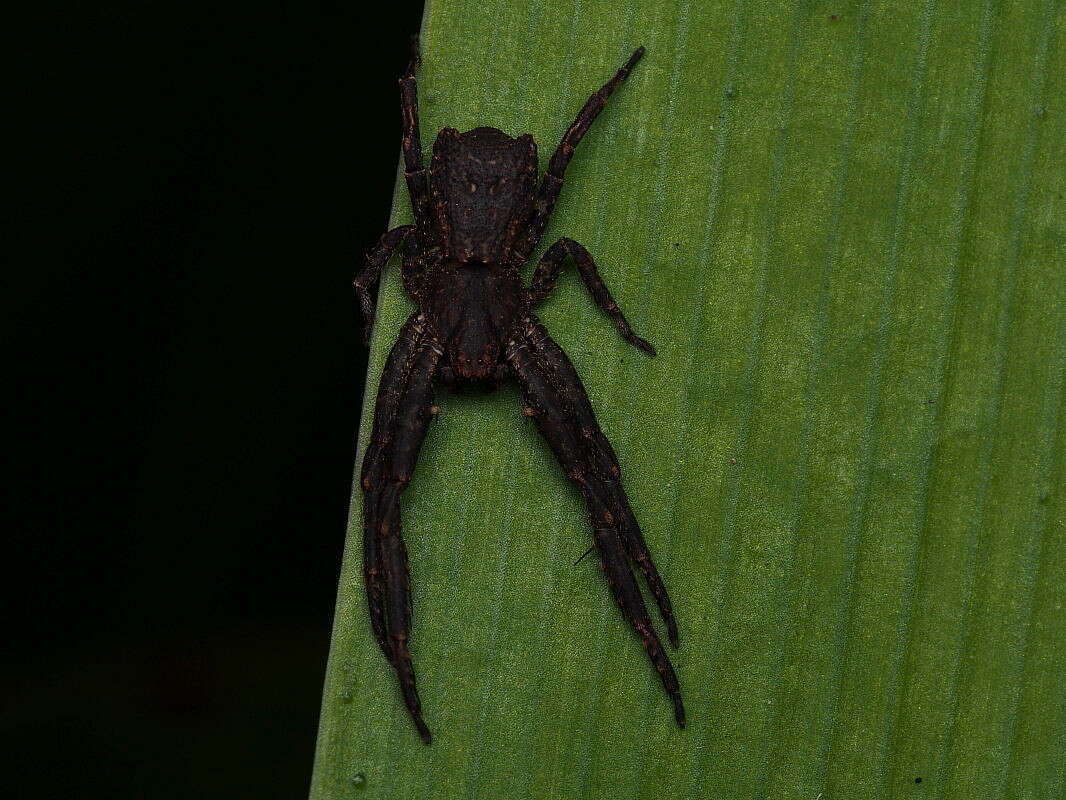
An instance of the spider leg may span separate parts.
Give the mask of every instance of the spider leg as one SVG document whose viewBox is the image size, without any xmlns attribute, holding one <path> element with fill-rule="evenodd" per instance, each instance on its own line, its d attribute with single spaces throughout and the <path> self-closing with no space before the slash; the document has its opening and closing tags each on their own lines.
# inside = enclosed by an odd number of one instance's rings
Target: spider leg
<svg viewBox="0 0 1066 800">
<path fill-rule="evenodd" d="M 420 230 L 428 226 L 429 214 L 429 197 L 427 172 L 423 165 L 420 135 L 417 84 L 415 74 L 421 62 L 418 36 L 413 36 L 411 42 L 411 58 L 405 74 L 399 81 L 401 93 L 402 133 L 402 147 L 405 165 L 405 177 L 409 192 L 415 221 Z"/>
<path fill-rule="evenodd" d="M 580 244 L 570 238 L 561 238 L 548 249 L 536 267 L 529 293 L 531 304 L 537 304 L 544 300 L 554 288 L 567 256 L 574 261 L 585 284 L 597 305 L 610 316 L 623 338 L 649 355 L 656 356 L 656 350 L 652 345 L 634 333 L 603 281 L 591 254 Z"/>
<path fill-rule="evenodd" d="M 626 556 L 617 530 L 613 528 L 605 529 L 599 528 L 594 531 L 594 539 L 601 556 L 601 563 L 614 597 L 623 614 L 640 637 L 651 662 L 659 674 L 661 681 L 673 704 L 676 724 L 683 729 L 686 724 L 686 716 L 676 675 L 670 662 L 653 628 L 638 586 L 626 560 Z"/>
<path fill-rule="evenodd" d="M 611 506 L 612 514 L 621 522 L 620 535 L 629 555 L 639 566 L 652 593 L 668 631 L 671 644 L 675 647 L 679 646 L 679 637 L 670 599 L 653 561 L 639 526 L 635 519 L 620 481 L 621 477 L 617 458 L 610 443 L 600 428 L 580 379 L 564 351 L 547 333 L 542 324 L 531 315 L 527 338 L 537 356 L 550 364 L 557 373 L 556 390 L 581 421 L 581 434 L 585 439 L 601 474 L 611 476 L 602 483 L 610 491 L 614 501 Z"/>
<path fill-rule="evenodd" d="M 415 314 L 408 320 L 390 354 L 383 373 L 377 399 L 372 436 L 363 462 L 361 481 L 364 494 L 364 575 L 373 632 L 380 647 L 397 673 L 405 704 L 423 740 L 430 744 L 431 735 L 422 718 L 412 661 L 408 646 L 411 623 L 410 579 L 407 554 L 401 532 L 400 497 L 410 480 L 424 436 L 433 415 L 433 382 L 441 355 L 439 347 L 427 331 L 421 314 Z"/>
<path fill-rule="evenodd" d="M 367 253 L 366 264 L 353 281 L 353 285 L 360 301 L 364 317 L 364 339 L 369 344 L 375 316 L 377 290 L 382 270 L 394 251 L 416 227 L 412 225 L 405 225 L 390 230 L 383 234 L 376 245 Z"/>
<path fill-rule="evenodd" d="M 552 156 L 534 201 L 534 212 L 523 239 L 515 249 L 521 261 L 526 260 L 537 244 L 550 218 L 562 187 L 565 171 L 577 146 L 596 118 L 606 105 L 607 99 L 626 78 L 645 52 L 643 47 L 639 47 L 611 79 L 597 91 L 591 95 L 566 132 Z"/>
<path fill-rule="evenodd" d="M 650 621 L 642 595 L 628 563 L 627 556 L 638 563 L 657 602 L 673 643 L 677 644 L 677 630 L 669 598 L 654 565 L 621 485 L 617 458 L 598 425 L 581 382 L 568 358 L 535 317 L 529 316 L 522 335 L 508 345 L 508 360 L 523 390 L 526 414 L 532 418 L 570 478 L 582 491 L 594 530 L 594 539 L 609 586 L 623 614 L 640 638 L 648 656 L 673 704 L 678 725 L 684 727 L 685 715 L 676 674 Z"/>
</svg>

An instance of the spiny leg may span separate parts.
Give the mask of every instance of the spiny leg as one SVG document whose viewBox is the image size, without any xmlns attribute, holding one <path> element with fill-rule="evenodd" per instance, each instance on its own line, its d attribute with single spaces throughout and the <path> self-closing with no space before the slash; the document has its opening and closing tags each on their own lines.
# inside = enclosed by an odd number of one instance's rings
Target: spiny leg
<svg viewBox="0 0 1066 800">
<path fill-rule="evenodd" d="M 402 146 L 405 165 L 405 178 L 409 191 L 415 223 L 423 231 L 429 223 L 429 198 L 427 172 L 423 166 L 419 122 L 418 98 L 416 72 L 421 63 L 418 36 L 413 36 L 411 42 L 411 58 L 405 74 L 399 81 L 401 93 L 401 110 L 403 123 Z"/>
<path fill-rule="evenodd" d="M 623 337 L 632 344 L 652 356 L 656 354 L 655 348 L 644 339 L 634 334 L 626 319 L 600 276 L 594 260 L 586 248 L 574 240 L 564 237 L 555 242 L 545 253 L 535 270 L 529 294 L 531 304 L 536 305 L 545 299 L 554 288 L 567 256 L 574 261 L 585 284 L 597 305 L 609 315 Z"/>
<path fill-rule="evenodd" d="M 396 249 L 416 227 L 412 225 L 405 225 L 390 230 L 383 234 L 376 245 L 367 254 L 366 264 L 353 281 L 353 285 L 360 301 L 364 317 L 364 340 L 369 344 L 375 316 L 377 291 L 382 269 Z"/>
<path fill-rule="evenodd" d="M 402 539 L 400 511 L 400 496 L 410 480 L 424 436 L 434 413 L 432 386 L 441 355 L 439 348 L 426 331 L 422 315 L 416 314 L 409 319 L 390 355 L 383 373 L 378 396 L 372 435 L 363 464 L 361 479 L 364 496 L 364 574 L 372 627 L 379 645 L 396 671 L 406 706 L 424 742 L 430 743 L 431 735 L 423 720 L 408 643 L 411 624 L 410 580 L 406 548 Z"/>
<path fill-rule="evenodd" d="M 386 361 L 381 377 L 376 401 L 372 431 L 364 458 L 361 478 L 364 488 L 369 475 L 386 460 L 386 450 L 392 443 L 399 405 L 404 400 L 415 359 L 423 344 L 424 322 L 420 315 L 413 315 L 404 325 Z M 376 534 L 378 523 L 369 519 L 368 514 L 377 514 L 378 506 L 364 501 L 364 569 L 372 626 L 378 643 L 386 657 L 392 662 L 392 649 L 387 636 L 384 606 L 384 587 L 380 547 Z"/>
<path fill-rule="evenodd" d="M 669 599 L 651 560 L 620 483 L 620 473 L 614 453 L 595 420 L 585 392 L 565 353 L 553 342 L 536 319 L 531 316 L 521 337 L 508 346 L 508 360 L 522 388 L 527 410 L 571 480 L 579 486 L 585 499 L 595 533 L 595 541 L 609 585 L 623 614 L 639 637 L 673 704 L 678 725 L 684 727 L 685 716 L 677 677 L 648 616 L 644 602 L 627 560 L 627 552 L 642 568 L 670 631 L 671 639 L 676 641 L 676 628 Z"/>
<path fill-rule="evenodd" d="M 426 270 L 432 266 L 434 261 L 423 259 L 424 246 L 419 235 L 414 234 L 406 237 L 403 242 L 402 251 L 402 263 L 401 272 L 403 284 L 409 296 L 417 302 L 421 291 Z"/>
<path fill-rule="evenodd" d="M 660 676 L 661 681 L 673 704 L 676 724 L 683 729 L 686 723 L 686 716 L 676 675 L 651 624 L 640 590 L 626 560 L 626 556 L 616 528 L 597 528 L 594 533 L 595 541 L 609 585 L 619 607 L 641 639 L 650 659 Z"/>
<path fill-rule="evenodd" d="M 642 533 L 629 506 L 628 500 L 618 481 L 614 481 L 612 487 L 611 482 L 607 482 L 607 488 L 615 498 L 615 516 L 620 522 L 618 530 L 623 544 L 630 558 L 638 564 L 652 593 L 666 626 L 671 644 L 676 649 L 679 645 L 679 635 L 670 599 L 660 576 L 657 571 Z"/>
<path fill-rule="evenodd" d="M 565 134 L 549 162 L 547 174 L 561 180 L 576 147 L 593 122 L 605 106 L 607 99 L 626 78 L 645 52 L 644 47 L 639 47 L 609 81 L 596 92 L 591 95 Z"/>
<path fill-rule="evenodd" d="M 564 174 L 577 146 L 596 118 L 606 105 L 607 99 L 628 76 L 632 69 L 645 53 L 644 48 L 640 47 L 607 83 L 591 95 L 566 132 L 552 156 L 534 201 L 534 212 L 524 237 L 516 248 L 516 252 L 522 261 L 526 260 L 539 241 L 550 218 L 562 187 Z"/>
<path fill-rule="evenodd" d="M 640 568 L 655 599 L 673 646 L 677 647 L 679 643 L 678 631 L 669 596 L 655 566 L 639 525 L 636 521 L 621 483 L 621 476 L 617 458 L 610 443 L 598 425 L 586 392 L 577 373 L 565 352 L 547 333 L 542 324 L 530 314 L 530 331 L 527 337 L 528 346 L 538 359 L 552 366 L 558 377 L 554 382 L 556 390 L 581 421 L 581 434 L 585 440 L 593 463 L 597 465 L 605 489 L 613 500 L 610 509 L 620 524 L 619 532 L 627 551 Z"/>
</svg>

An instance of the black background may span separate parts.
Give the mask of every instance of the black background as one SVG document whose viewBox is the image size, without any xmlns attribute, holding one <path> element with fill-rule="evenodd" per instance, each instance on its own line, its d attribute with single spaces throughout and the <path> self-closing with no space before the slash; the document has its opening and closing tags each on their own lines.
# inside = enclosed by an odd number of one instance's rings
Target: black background
<svg viewBox="0 0 1066 800">
<path fill-rule="evenodd" d="M 16 205 L 7 227 L 3 330 L 8 461 L 6 643 L 2 680 L 6 796 L 81 797 L 301 797 L 307 793 L 345 524 L 365 361 L 350 277 L 387 222 L 399 151 L 397 80 L 421 16 L 421 3 L 270 3 L 200 6 L 144 4 L 73 3 L 9 29 L 17 95 L 6 126 L 18 140 L 7 153 L 8 196 Z"/>
</svg>

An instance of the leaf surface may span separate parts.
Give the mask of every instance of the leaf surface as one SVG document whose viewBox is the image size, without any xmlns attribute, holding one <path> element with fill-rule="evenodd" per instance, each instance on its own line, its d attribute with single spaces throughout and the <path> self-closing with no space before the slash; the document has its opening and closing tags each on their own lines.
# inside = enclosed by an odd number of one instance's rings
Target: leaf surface
<svg viewBox="0 0 1066 800">
<path fill-rule="evenodd" d="M 622 341 L 571 272 L 539 314 L 581 373 L 603 428 L 620 456 L 629 496 L 676 606 L 683 646 L 673 653 L 691 724 L 675 729 L 667 698 L 613 602 L 594 557 L 573 565 L 591 541 L 582 503 L 527 420 L 512 385 L 486 396 L 438 393 L 442 412 L 430 432 L 403 508 L 414 595 L 413 652 L 433 747 L 420 744 L 370 630 L 361 577 L 360 494 L 355 493 L 325 689 L 312 797 L 455 798 L 939 798 L 1062 798 L 1066 765 L 1066 435 L 1063 424 L 1066 312 L 1066 8 L 1059 0 L 1016 2 L 577 0 L 528 2 L 429 0 L 423 27 L 422 124 L 425 149 L 438 128 L 491 126 L 536 137 L 543 164 L 584 100 L 642 43 L 648 53 L 580 145 L 542 249 L 563 234 L 586 245 L 635 329 L 660 350 L 651 360 Z M 410 306 L 393 263 L 382 288 L 360 444 L 365 447 L 380 368 Z M 407 194 L 398 192 L 393 225 L 409 219 Z"/>
</svg>

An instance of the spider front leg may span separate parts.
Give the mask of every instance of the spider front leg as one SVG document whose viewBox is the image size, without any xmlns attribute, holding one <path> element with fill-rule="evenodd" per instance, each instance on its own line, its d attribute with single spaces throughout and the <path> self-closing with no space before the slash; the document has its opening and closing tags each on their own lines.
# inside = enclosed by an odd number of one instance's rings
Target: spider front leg
<svg viewBox="0 0 1066 800">
<path fill-rule="evenodd" d="M 521 335 L 508 345 L 507 358 L 522 388 L 527 411 L 568 475 L 583 493 L 594 531 L 594 539 L 608 583 L 621 611 L 639 637 L 674 706 L 675 719 L 680 728 L 685 726 L 685 713 L 675 672 L 652 625 L 638 585 L 626 557 L 634 559 L 642 571 L 668 629 L 672 643 L 677 646 L 677 629 L 670 601 L 624 493 L 617 458 L 595 419 L 586 393 L 570 361 L 535 317 L 528 317 Z"/>
<path fill-rule="evenodd" d="M 362 467 L 361 482 L 364 494 L 364 575 L 372 627 L 377 642 L 397 673 L 406 706 L 424 742 L 430 744 L 431 735 L 422 718 L 412 661 L 408 646 L 411 624 L 410 580 L 407 553 L 401 534 L 400 496 L 410 481 L 422 442 L 434 413 L 432 387 L 441 355 L 440 348 L 430 335 L 420 314 L 415 314 L 408 320 L 390 354 L 382 375 L 375 411 L 373 430 Z"/>
<path fill-rule="evenodd" d="M 634 333 L 600 276 L 596 265 L 588 250 L 575 241 L 568 238 L 561 238 L 550 247 L 536 267 L 529 294 L 531 304 L 536 305 L 544 300 L 554 288 L 567 256 L 574 261 L 585 284 L 597 305 L 610 316 L 623 338 L 651 356 L 656 355 L 656 350 L 651 344 Z"/>
<path fill-rule="evenodd" d="M 401 110 L 403 123 L 402 148 L 405 165 L 405 177 L 409 192 L 415 221 L 420 230 L 425 230 L 429 223 L 429 194 L 427 172 L 423 165 L 420 133 L 417 82 L 415 74 L 421 62 L 418 36 L 411 39 L 411 58 L 406 72 L 399 82 L 401 93 Z"/>
<path fill-rule="evenodd" d="M 364 317 L 364 339 L 369 344 L 375 316 L 377 291 L 382 269 L 398 246 L 415 230 L 415 225 L 404 225 L 386 232 L 368 253 L 366 264 L 353 281 L 353 285 L 360 301 Z"/>
<path fill-rule="evenodd" d="M 631 70 L 643 56 L 645 51 L 643 47 L 639 47 L 611 79 L 588 99 L 566 132 L 552 156 L 534 200 L 534 211 L 523 237 L 515 249 L 520 261 L 525 261 L 538 243 L 551 216 L 560 193 L 566 169 L 579 143 L 594 121 L 604 108 L 608 98 L 628 76 Z"/>
</svg>

